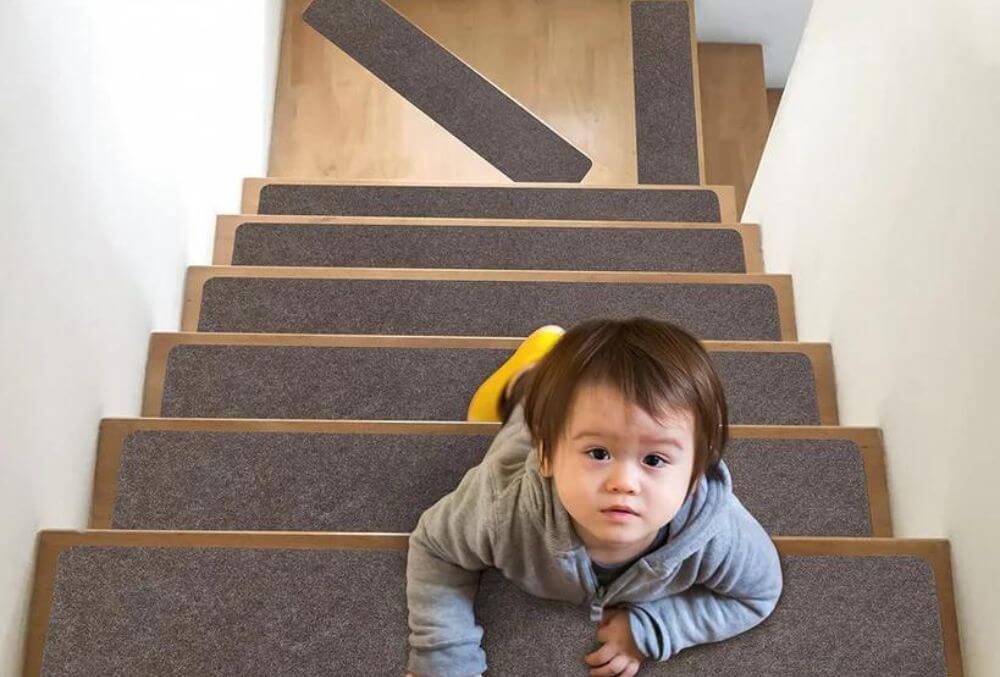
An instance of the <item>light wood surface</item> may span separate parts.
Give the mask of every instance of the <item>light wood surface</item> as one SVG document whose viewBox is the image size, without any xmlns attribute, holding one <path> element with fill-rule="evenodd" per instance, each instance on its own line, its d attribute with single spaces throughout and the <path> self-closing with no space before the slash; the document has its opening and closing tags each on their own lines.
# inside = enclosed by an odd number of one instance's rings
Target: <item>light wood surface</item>
<svg viewBox="0 0 1000 677">
<path fill-rule="evenodd" d="M 129 419 L 102 419 L 89 528 L 111 528 L 114 503 L 117 493 L 121 451 L 128 436 L 137 431 L 240 432 L 375 434 L 439 435 L 444 434 L 467 435 L 494 435 L 502 428 L 499 423 L 403 421 L 233 419 L 127 418 Z M 847 440 L 857 444 L 863 459 L 873 536 L 889 537 L 893 536 L 887 490 L 884 453 L 879 429 L 870 428 L 846 428 L 830 426 L 757 426 L 735 425 L 729 428 L 732 439 L 766 439 L 785 440 L 800 439 Z"/>
<path fill-rule="evenodd" d="M 58 558 L 63 550 L 76 546 L 207 548 L 303 549 L 321 550 L 336 549 L 403 551 L 408 547 L 408 534 L 361 534 L 338 532 L 207 532 L 94 530 L 90 531 L 42 531 L 39 535 L 25 655 L 24 675 L 40 674 Z M 810 538 L 772 537 L 778 551 L 782 556 L 802 556 L 819 555 L 843 557 L 887 556 L 912 556 L 925 560 L 933 570 L 939 607 L 939 618 L 943 632 L 943 646 L 949 676 L 962 676 L 962 663 L 948 541 L 933 539 L 859 538 Z"/>
<path fill-rule="evenodd" d="M 202 304 L 203 289 L 207 281 L 215 278 L 326 279 L 431 280 L 497 281 L 526 281 L 567 283 L 660 284 L 748 285 L 766 285 L 775 292 L 781 340 L 793 341 L 797 339 L 791 276 L 787 275 L 768 275 L 758 274 L 627 272 L 598 271 L 464 269 L 390 268 L 326 267 L 193 266 L 188 269 L 186 282 L 181 325 L 182 331 L 197 331 Z"/>
<path fill-rule="evenodd" d="M 762 46 L 751 44 L 710 43 L 701 46 L 700 64 L 705 75 L 701 80 L 701 106 L 705 135 L 713 141 L 708 146 L 705 160 L 707 184 L 734 185 L 737 214 L 742 214 L 748 192 L 753 180 L 769 133 L 770 123 L 764 77 Z"/>
<path fill-rule="evenodd" d="M 258 214 L 260 191 L 265 185 L 317 185 L 404 186 L 424 186 L 439 187 L 456 186 L 465 187 L 504 188 L 509 187 L 486 183 L 470 183 L 462 181 L 428 181 L 422 180 L 418 182 L 394 180 L 335 180 L 308 178 L 288 178 L 276 179 L 254 177 L 244 179 L 241 206 L 241 212 L 245 214 Z M 734 191 L 733 186 L 675 186 L 648 184 L 639 185 L 613 184 L 584 184 L 541 182 L 526 183 L 522 182 L 508 186 L 519 189 L 562 188 L 579 190 L 594 189 L 626 189 L 635 191 L 648 190 L 701 190 L 712 191 L 717 195 L 720 211 L 720 223 L 734 223 L 738 221 L 736 213 Z"/>
<path fill-rule="evenodd" d="M 154 333 L 151 337 L 146 371 L 142 415 L 148 417 L 160 416 L 167 360 L 171 351 L 179 345 L 249 345 L 332 347 L 435 348 L 479 349 L 516 349 L 525 337 L 414 336 L 359 334 L 293 334 L 181 332 L 177 333 Z M 814 375 L 820 425 L 835 426 L 839 423 L 833 372 L 832 352 L 829 344 L 819 343 L 739 341 L 702 341 L 708 352 L 750 352 L 799 353 L 809 359 Z"/>
<path fill-rule="evenodd" d="M 783 93 L 783 89 L 768 89 L 766 92 L 769 114 L 769 126 L 773 124 Z"/>
<path fill-rule="evenodd" d="M 542 4 L 507 0 L 468 0 L 459 4 L 437 0 L 391 0 L 390 4 L 415 25 L 529 109 L 596 162 L 582 183 L 636 184 L 637 178 L 630 0 L 550 0 Z M 300 20 L 309 0 L 287 0 L 280 60 L 268 175 L 350 179 L 458 180 L 508 183 L 508 178 Z M 740 128 L 718 127 L 718 100 L 734 101 L 747 84 L 726 69 L 745 70 L 743 61 L 719 57 L 719 49 L 733 57 L 731 44 L 697 43 L 694 12 L 690 14 L 701 183 L 731 184 L 729 180 L 715 181 L 730 163 L 746 164 L 744 159 L 716 161 L 714 173 L 712 160 L 737 150 L 730 141 L 741 133 Z"/>
<path fill-rule="evenodd" d="M 738 233 L 742 242 L 746 273 L 763 273 L 760 225 L 754 224 L 685 223 L 625 221 L 589 221 L 478 219 L 450 218 L 370 217 L 249 215 L 217 215 L 213 258 L 213 265 L 232 265 L 237 229 L 244 224 L 277 224 L 307 227 L 311 225 L 341 225 L 506 227 L 524 228 L 547 227 L 572 228 L 623 228 L 674 230 L 726 230 Z"/>
<path fill-rule="evenodd" d="M 633 93 L 627 0 L 554 0 L 544 3 L 509 0 L 467 0 L 457 3 L 440 0 L 392 0 L 389 4 L 420 29 L 527 108 L 595 162 L 584 183 L 619 181 L 636 183 Z M 509 179 L 301 20 L 301 15 L 310 0 L 287 0 L 286 4 L 268 175 L 393 179 L 435 179 L 510 183 Z"/>
</svg>

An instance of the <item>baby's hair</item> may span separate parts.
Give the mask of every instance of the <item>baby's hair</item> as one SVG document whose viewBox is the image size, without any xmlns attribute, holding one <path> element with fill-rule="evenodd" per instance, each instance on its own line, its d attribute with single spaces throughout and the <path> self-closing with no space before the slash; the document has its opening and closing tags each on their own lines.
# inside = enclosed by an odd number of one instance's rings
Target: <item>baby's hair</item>
<svg viewBox="0 0 1000 677">
<path fill-rule="evenodd" d="M 534 442 L 541 450 L 542 458 L 551 466 L 557 441 L 565 434 L 573 396 L 581 385 L 609 385 L 617 388 L 627 402 L 634 403 L 654 419 L 660 420 L 665 407 L 692 413 L 694 421 L 694 464 L 687 496 L 707 469 L 718 463 L 728 440 L 728 411 L 722 385 L 709 356 L 696 338 L 676 325 L 643 317 L 635 317 L 626 320 L 594 319 L 581 323 L 568 330 L 536 366 L 527 384 L 524 400 L 524 417 Z"/>
</svg>

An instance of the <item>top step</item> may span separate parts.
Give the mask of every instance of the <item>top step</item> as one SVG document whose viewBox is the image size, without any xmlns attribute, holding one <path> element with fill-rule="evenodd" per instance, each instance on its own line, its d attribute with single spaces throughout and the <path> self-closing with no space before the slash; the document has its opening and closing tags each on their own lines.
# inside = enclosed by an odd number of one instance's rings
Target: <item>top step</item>
<svg viewBox="0 0 1000 677">
<path fill-rule="evenodd" d="M 243 214 L 322 215 L 365 216 L 591 220 L 729 223 L 736 222 L 734 189 L 730 186 L 581 186 L 574 184 L 546 183 L 508 185 L 448 184 L 408 184 L 395 182 L 331 181 L 316 179 L 277 179 L 249 178 L 244 181 L 242 207 Z"/>
</svg>

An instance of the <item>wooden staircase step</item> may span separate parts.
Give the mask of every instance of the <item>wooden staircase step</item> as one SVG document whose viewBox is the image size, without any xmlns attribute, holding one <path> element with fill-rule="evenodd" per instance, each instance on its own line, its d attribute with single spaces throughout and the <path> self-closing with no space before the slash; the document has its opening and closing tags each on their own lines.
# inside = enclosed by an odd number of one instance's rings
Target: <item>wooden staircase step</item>
<svg viewBox="0 0 1000 677">
<path fill-rule="evenodd" d="M 700 338 L 716 340 L 796 340 L 791 278 L 786 275 L 766 275 L 520 270 L 241 267 L 191 267 L 188 272 L 182 330 L 213 332 L 364 333 L 502 336 L 527 335 L 539 326 L 552 323 L 568 327 L 595 317 L 626 317 L 640 315 L 677 323 Z"/>
<path fill-rule="evenodd" d="M 125 529 L 411 532 L 422 512 L 457 486 L 467 471 L 481 462 L 500 424 L 463 422 L 308 421 L 138 418 L 102 420 L 90 527 Z M 734 426 L 723 459 L 733 475 L 734 493 L 770 534 L 789 536 L 892 536 L 882 446 L 878 430 L 866 428 Z"/>
<path fill-rule="evenodd" d="M 533 220 L 445 219 L 248 215 L 218 216 L 213 263 L 217 265 L 293 266 L 345 266 L 638 271 L 730 273 L 763 273 L 759 226 L 751 224 L 706 224 Z"/>
<path fill-rule="evenodd" d="M 730 223 L 736 222 L 733 187 L 729 186 L 600 186 L 552 183 L 506 185 L 472 184 L 417 184 L 397 182 L 345 181 L 300 178 L 249 178 L 244 181 L 241 213 L 265 214 L 419 217 L 458 217 L 519 219 L 606 220 Z"/>
<path fill-rule="evenodd" d="M 464 420 L 469 399 L 481 382 L 507 359 L 523 338 L 359 335 L 237 334 L 215 333 L 156 333 L 151 337 L 143 412 L 146 417 L 444 420 Z M 703 343 L 715 362 L 726 391 L 731 422 L 737 424 L 801 425 L 834 425 L 838 423 L 830 348 L 828 344 L 780 342 L 707 342 Z"/>
<path fill-rule="evenodd" d="M 44 531 L 40 533 L 26 657 L 26 674 L 379 674 L 403 674 L 406 659 L 405 570 L 408 534 L 90 531 Z M 773 613 L 756 627 L 733 639 L 686 649 L 664 663 L 647 663 L 642 669 L 650 674 L 880 675 L 885 674 L 927 675 L 962 674 L 948 542 L 928 539 L 774 538 L 784 578 L 782 597 Z M 492 568 L 482 574 L 475 605 L 478 619 L 488 629 L 482 641 L 493 674 L 575 674 L 583 670 L 582 657 L 593 650 L 594 627 L 585 608 L 526 594 Z"/>
</svg>

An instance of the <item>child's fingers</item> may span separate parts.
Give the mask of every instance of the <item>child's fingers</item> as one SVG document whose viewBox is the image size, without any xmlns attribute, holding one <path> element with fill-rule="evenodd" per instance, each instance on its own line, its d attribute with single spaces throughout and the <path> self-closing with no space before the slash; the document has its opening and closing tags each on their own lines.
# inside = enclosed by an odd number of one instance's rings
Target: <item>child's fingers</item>
<svg viewBox="0 0 1000 677">
<path fill-rule="evenodd" d="M 631 658 L 625 654 L 617 654 L 605 665 L 591 669 L 589 674 L 593 677 L 615 677 L 625 673 L 630 663 L 633 662 Z"/>
<path fill-rule="evenodd" d="M 585 663 L 591 666 L 600 666 L 610 661 L 618 652 L 614 646 L 609 644 L 604 644 L 601 648 L 585 656 Z"/>
<path fill-rule="evenodd" d="M 634 677 L 640 669 L 641 665 L 640 661 L 632 660 L 628 665 L 623 673 L 621 673 L 620 677 Z"/>
</svg>

